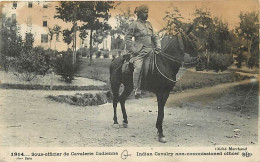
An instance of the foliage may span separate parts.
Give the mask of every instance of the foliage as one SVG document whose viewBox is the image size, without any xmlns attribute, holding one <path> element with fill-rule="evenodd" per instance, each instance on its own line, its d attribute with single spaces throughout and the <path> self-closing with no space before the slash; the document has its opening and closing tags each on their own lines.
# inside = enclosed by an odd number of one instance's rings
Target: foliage
<svg viewBox="0 0 260 162">
<path fill-rule="evenodd" d="M 255 67 L 259 68 L 259 54 L 257 49 L 256 51 L 254 51 L 252 52 L 250 57 L 249 58 L 248 63 L 248 67 L 251 68 Z"/>
<path fill-rule="evenodd" d="M 32 33 L 31 32 L 27 32 L 25 36 L 25 39 L 23 43 L 22 49 L 23 53 L 28 53 L 32 51 L 34 42 L 34 37 Z"/>
<path fill-rule="evenodd" d="M 48 33 L 49 37 L 50 47 L 49 47 L 51 50 L 51 45 L 53 44 L 51 44 L 53 39 L 54 33 L 54 32 L 53 28 L 48 27 L 49 32 Z"/>
<path fill-rule="evenodd" d="M 13 22 L 11 18 L 8 18 L 3 14 L 1 18 L 1 29 L 0 33 L 1 35 L 0 39 L 1 37 L 0 43 L 1 41 L 1 49 L 0 54 L 1 52 L 0 64 L 5 70 L 7 72 L 10 65 L 10 59 L 20 56 L 22 49 L 23 43 L 22 38 L 20 34 L 20 29 L 15 20 Z"/>
<path fill-rule="evenodd" d="M 114 1 L 90 1 L 82 2 L 62 1 L 59 6 L 56 7 L 57 15 L 55 15 L 55 18 L 57 18 L 61 19 L 66 22 L 72 22 L 73 24 L 74 40 L 73 47 L 75 52 L 76 48 L 76 43 L 75 45 L 76 37 L 76 31 L 80 29 L 81 35 L 80 33 L 81 38 L 85 38 L 87 33 L 86 30 L 90 30 L 90 61 L 92 58 L 93 50 L 93 40 L 98 42 L 99 41 L 105 37 L 107 33 L 106 31 L 112 28 L 107 24 L 106 20 L 107 21 L 109 17 L 109 10 L 113 8 Z M 82 25 L 80 27 L 76 22 L 81 21 Z"/>
<path fill-rule="evenodd" d="M 125 47 L 123 47 L 124 45 L 125 44 L 123 39 L 122 39 L 120 35 L 118 35 L 117 38 L 112 38 L 111 43 L 111 50 L 116 49 L 121 49 Z"/>
<path fill-rule="evenodd" d="M 15 59 L 14 59 L 12 64 L 15 70 L 15 75 L 16 75 L 23 78 L 24 80 L 29 81 L 30 81 L 39 75 L 40 75 L 44 76 L 48 71 L 50 67 L 50 59 L 48 55 L 45 55 L 45 52 L 43 48 L 41 47 L 36 47 L 29 50 L 28 51 L 29 46 L 28 46 L 25 51 L 22 52 L 20 56 Z"/>
<path fill-rule="evenodd" d="M 94 95 L 90 93 L 86 93 L 82 94 L 78 93 L 74 95 L 70 96 L 69 95 L 49 96 L 47 97 L 55 101 L 68 103 L 68 104 L 80 106 L 94 106 L 104 104 L 112 101 L 112 95 L 108 92 L 102 92 L 104 93 L 100 93 L 94 94 Z"/>
<path fill-rule="evenodd" d="M 214 18 L 213 25 L 211 30 L 211 34 L 208 35 L 207 42 L 207 49 L 212 52 L 223 53 L 221 54 L 227 53 L 231 53 L 231 44 L 229 43 L 231 40 L 231 36 L 230 32 L 228 28 L 228 24 L 217 18 Z"/>
<path fill-rule="evenodd" d="M 202 9 L 196 9 L 195 13 L 193 14 L 196 16 L 193 22 L 194 29 L 193 32 L 199 39 L 203 46 L 203 49 L 205 49 L 211 52 L 222 53 L 222 54 L 231 52 L 231 33 L 228 28 L 228 23 L 224 22 L 220 19 L 216 17 L 212 18 L 210 11 L 206 9 L 200 8 Z"/>
<path fill-rule="evenodd" d="M 172 11 L 166 11 L 166 16 L 162 19 L 168 22 L 167 23 L 166 27 L 164 27 L 161 31 L 161 32 L 164 31 L 168 34 L 175 34 L 183 30 L 187 24 L 183 22 L 184 18 L 180 13 L 179 9 L 176 7 L 171 7 Z"/>
<path fill-rule="evenodd" d="M 66 30 L 63 30 L 62 35 L 63 33 L 63 40 L 68 46 L 68 48 L 71 43 L 73 39 L 72 34 L 74 32 L 68 29 L 64 29 Z"/>
<path fill-rule="evenodd" d="M 54 61 L 54 66 L 53 64 L 56 73 L 62 77 L 66 83 L 71 83 L 74 78 L 76 74 L 80 69 L 81 68 L 81 64 L 79 60 L 79 58 L 77 55 L 77 62 L 74 66 L 72 60 L 73 56 L 73 52 L 70 50 L 67 51 L 65 52 L 66 51 L 61 52 L 61 54 L 57 56 L 55 60 Z"/>
<path fill-rule="evenodd" d="M 241 12 L 239 16 L 240 20 L 239 28 L 238 26 L 236 29 L 236 33 L 241 37 L 246 40 L 247 55 L 246 59 L 248 67 L 249 66 L 253 66 L 252 65 L 252 63 L 256 65 L 259 63 L 253 63 L 253 58 L 260 58 L 257 56 L 252 56 L 252 52 L 255 51 L 255 52 L 259 52 L 259 48 L 258 50 L 259 44 L 259 14 L 257 11 L 253 11 L 251 12 L 245 13 Z M 249 64 L 249 58 L 251 58 L 250 63 L 250 65 Z M 259 61 L 257 60 L 256 60 L 257 62 Z"/>
<path fill-rule="evenodd" d="M 99 51 L 96 53 L 96 58 L 100 58 L 100 57 L 102 53 L 103 52 Z"/>
<path fill-rule="evenodd" d="M 56 42 L 59 42 L 59 38 L 61 31 L 61 26 L 60 26 L 56 24 L 52 27 L 54 28 L 49 28 L 48 26 L 49 31 L 48 35 L 50 36 L 50 49 L 51 47 L 51 43 L 53 39 L 53 38 L 55 34 L 55 51 L 56 49 Z"/>
<path fill-rule="evenodd" d="M 121 13 L 117 15 L 116 15 L 115 19 L 116 17 L 116 22 L 117 25 L 114 30 L 113 28 L 110 33 L 112 36 L 119 35 L 123 35 L 123 37 L 126 33 L 128 29 L 130 24 L 134 21 L 134 14 L 131 13 L 130 8 L 129 6 L 128 8 L 124 9 L 125 10 L 121 9 Z"/>
<path fill-rule="evenodd" d="M 86 57 L 88 55 L 89 51 L 86 47 L 82 47 L 78 49 L 76 53 L 79 57 L 81 54 L 82 57 Z"/>
<path fill-rule="evenodd" d="M 193 32 L 199 39 L 203 47 L 203 49 L 208 49 L 208 43 L 207 45 L 208 39 L 208 38 L 212 32 L 213 34 L 212 29 L 214 29 L 213 19 L 211 17 L 211 13 L 206 9 L 200 8 L 202 9 L 196 9 L 195 14 L 194 12 L 195 19 L 194 17 L 193 24 L 194 28 Z"/>
<path fill-rule="evenodd" d="M 105 58 L 109 58 L 109 54 L 110 53 L 106 52 L 104 53 L 103 54 L 104 59 Z"/>
<path fill-rule="evenodd" d="M 214 53 L 210 53 L 209 55 L 210 59 L 209 64 L 210 69 L 212 69 L 216 71 L 217 73 L 220 70 L 222 72 L 226 70 L 227 70 L 228 67 L 232 65 L 233 61 L 233 59 L 231 55 L 229 54 L 222 54 Z"/>
</svg>

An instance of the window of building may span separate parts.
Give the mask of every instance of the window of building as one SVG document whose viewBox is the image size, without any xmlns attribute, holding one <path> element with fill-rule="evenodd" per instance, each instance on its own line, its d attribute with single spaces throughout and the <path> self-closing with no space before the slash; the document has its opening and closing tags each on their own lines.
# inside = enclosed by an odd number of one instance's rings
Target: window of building
<svg viewBox="0 0 260 162">
<path fill-rule="evenodd" d="M 32 8 L 33 5 L 32 2 L 28 2 L 28 8 Z"/>
<path fill-rule="evenodd" d="M 41 34 L 41 43 L 48 43 L 48 34 Z"/>
<path fill-rule="evenodd" d="M 27 17 L 27 22 L 26 22 L 28 27 L 32 27 L 32 17 L 30 16 Z"/>
<path fill-rule="evenodd" d="M 15 0 L 13 3 L 13 8 L 17 8 L 17 2 Z"/>
<path fill-rule="evenodd" d="M 43 27 L 47 27 L 47 21 L 43 21 Z"/>
<path fill-rule="evenodd" d="M 12 22 L 15 23 L 16 21 L 16 14 L 12 14 Z"/>
<path fill-rule="evenodd" d="M 48 4 L 44 3 L 43 6 L 43 8 L 48 8 Z"/>
</svg>

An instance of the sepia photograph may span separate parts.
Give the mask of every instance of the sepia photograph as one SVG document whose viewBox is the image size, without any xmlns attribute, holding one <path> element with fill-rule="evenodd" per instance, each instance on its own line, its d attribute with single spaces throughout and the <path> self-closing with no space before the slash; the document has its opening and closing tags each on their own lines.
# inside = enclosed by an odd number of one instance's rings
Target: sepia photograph
<svg viewBox="0 0 260 162">
<path fill-rule="evenodd" d="M 258 131 L 259 115 L 259 0 L 205 0 L 147 1 L 30 1 L 0 1 L 0 28 L 0 162 L 19 161 L 55 161 L 61 158 L 65 161 L 124 161 L 195 161 L 199 157 L 217 161 L 221 158 L 226 158 L 244 161 L 259 161 Z"/>
</svg>

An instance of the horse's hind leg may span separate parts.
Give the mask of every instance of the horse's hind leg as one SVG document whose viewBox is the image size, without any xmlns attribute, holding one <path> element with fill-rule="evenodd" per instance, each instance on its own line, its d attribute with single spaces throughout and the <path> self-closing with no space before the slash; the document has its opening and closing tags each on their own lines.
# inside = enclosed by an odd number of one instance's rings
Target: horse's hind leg
<svg viewBox="0 0 260 162">
<path fill-rule="evenodd" d="M 130 85 L 124 86 L 124 90 L 122 94 L 120 96 L 120 103 L 123 116 L 123 127 L 126 128 L 127 128 L 128 121 L 127 119 L 127 115 L 125 107 L 125 102 L 127 98 L 131 93 L 133 89 L 133 85 L 132 84 Z"/>
<path fill-rule="evenodd" d="M 114 115 L 113 119 L 114 123 L 114 127 L 119 128 L 118 122 L 117 119 L 117 105 L 119 101 L 119 90 L 120 84 L 118 85 L 112 85 L 111 88 L 112 86 L 113 99 L 113 103 Z"/>
</svg>

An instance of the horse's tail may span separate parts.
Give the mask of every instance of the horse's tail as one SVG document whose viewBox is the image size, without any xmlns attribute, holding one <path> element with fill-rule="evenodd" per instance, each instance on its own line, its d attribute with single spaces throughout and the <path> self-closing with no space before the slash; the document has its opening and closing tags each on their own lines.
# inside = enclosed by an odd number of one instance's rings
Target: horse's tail
<svg viewBox="0 0 260 162">
<path fill-rule="evenodd" d="M 113 59 L 109 67 L 110 81 L 111 84 L 111 81 L 113 70 Z"/>
<path fill-rule="evenodd" d="M 121 55 L 120 57 L 118 57 L 112 60 L 109 68 L 110 77 L 110 81 L 112 84 L 112 79 L 113 75 L 117 75 L 118 74 L 118 70 L 121 70 L 122 64 L 123 66 L 124 59 Z"/>
</svg>

